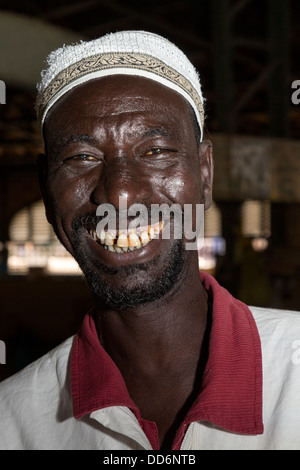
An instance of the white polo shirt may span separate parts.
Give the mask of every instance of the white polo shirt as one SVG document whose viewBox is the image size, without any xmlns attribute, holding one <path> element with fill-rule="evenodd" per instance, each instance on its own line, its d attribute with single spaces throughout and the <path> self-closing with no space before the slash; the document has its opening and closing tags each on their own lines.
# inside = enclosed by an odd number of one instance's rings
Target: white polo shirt
<svg viewBox="0 0 300 470">
<path fill-rule="evenodd" d="M 235 299 L 210 276 L 202 273 L 202 280 L 213 301 L 212 324 L 208 359 L 198 397 L 178 429 L 172 449 L 180 450 L 259 450 L 300 449 L 300 313 L 296 312 L 248 307 Z M 99 343 L 92 315 L 88 313 L 79 333 L 20 372 L 0 384 L 0 449 L 69 450 L 159 450 L 158 434 L 156 424 L 143 419 L 129 395 L 120 372 Z"/>
</svg>

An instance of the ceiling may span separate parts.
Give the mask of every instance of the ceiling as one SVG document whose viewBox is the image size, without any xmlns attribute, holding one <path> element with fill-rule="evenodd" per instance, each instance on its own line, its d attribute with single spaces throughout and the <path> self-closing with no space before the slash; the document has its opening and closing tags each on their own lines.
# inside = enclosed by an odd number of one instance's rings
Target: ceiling
<svg viewBox="0 0 300 470">
<path fill-rule="evenodd" d="M 189 57 L 200 73 L 207 102 L 207 126 L 211 132 L 233 132 L 260 135 L 284 137 L 300 138 L 300 109 L 292 106 L 290 98 L 290 88 L 293 80 L 300 78 L 300 66 L 297 57 L 300 44 L 300 34 L 298 24 L 300 12 L 300 2 L 296 0 L 155 0 L 143 3 L 139 0 L 89 0 L 85 1 L 71 0 L 4 0 L 0 1 L 0 10 L 23 14 L 79 34 L 83 39 L 94 38 L 109 32 L 126 29 L 143 29 L 161 34 L 177 44 Z M 279 36 L 271 48 L 269 41 L 270 24 L 271 20 L 276 30 L 281 29 L 278 34 L 284 34 L 284 45 Z M 270 14 L 270 5 L 274 7 L 275 3 L 279 5 L 279 10 Z M 29 103 L 25 103 L 24 112 L 28 112 Z M 275 123 L 272 128 L 272 115 Z M 234 122 L 229 118 L 235 116 Z"/>
</svg>

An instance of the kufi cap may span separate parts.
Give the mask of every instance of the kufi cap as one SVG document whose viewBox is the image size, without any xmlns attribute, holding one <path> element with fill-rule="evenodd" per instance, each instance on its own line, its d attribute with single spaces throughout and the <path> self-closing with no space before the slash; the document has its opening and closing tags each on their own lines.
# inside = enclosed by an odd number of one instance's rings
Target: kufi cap
<svg viewBox="0 0 300 470">
<path fill-rule="evenodd" d="M 201 141 L 203 136 L 204 114 L 203 99 L 199 75 L 190 61 L 180 49 L 168 40 L 156 34 L 143 31 L 123 31 L 109 34 L 94 40 L 81 42 L 77 44 L 62 47 L 52 52 L 47 59 L 47 67 L 41 74 L 41 82 L 37 85 L 38 91 L 36 106 L 38 119 L 42 127 L 48 112 L 57 100 L 75 86 L 93 79 L 117 74 L 136 75 L 152 79 L 180 93 L 190 104 L 194 110 L 201 132 Z"/>
</svg>

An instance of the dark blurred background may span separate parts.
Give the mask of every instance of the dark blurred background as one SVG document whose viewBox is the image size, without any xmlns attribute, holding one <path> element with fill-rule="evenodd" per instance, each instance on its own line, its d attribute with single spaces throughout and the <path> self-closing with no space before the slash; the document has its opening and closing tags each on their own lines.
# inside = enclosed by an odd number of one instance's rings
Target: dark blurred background
<svg viewBox="0 0 300 470">
<path fill-rule="evenodd" d="M 77 331 L 83 316 L 92 304 L 90 294 L 76 264 L 59 244 L 46 220 L 37 178 L 36 157 L 42 148 L 34 111 L 35 89 L 46 55 L 56 47 L 122 29 L 143 29 L 162 34 L 183 49 L 200 73 L 207 104 L 206 132 L 214 145 L 215 164 L 214 205 L 206 214 L 205 241 L 199 251 L 199 267 L 214 275 L 232 294 L 251 305 L 300 310 L 300 107 L 292 103 L 292 83 L 300 78 L 300 64 L 298 53 L 300 46 L 300 2 L 296 0 L 190 0 L 141 2 L 136 0 L 85 1 L 71 0 L 10 0 L 0 2 L 0 78 L 6 85 L 5 96 L 0 82 L 0 208 L 0 339 L 6 350 L 6 357 L 0 356 L 0 381 L 14 373 Z"/>
</svg>

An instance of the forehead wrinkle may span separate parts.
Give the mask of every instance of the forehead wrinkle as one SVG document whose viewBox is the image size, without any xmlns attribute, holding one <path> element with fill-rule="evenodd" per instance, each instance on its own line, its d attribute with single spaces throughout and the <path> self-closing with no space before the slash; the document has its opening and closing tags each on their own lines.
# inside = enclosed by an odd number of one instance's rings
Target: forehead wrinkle
<svg viewBox="0 0 300 470">
<path fill-rule="evenodd" d="M 147 116 L 145 112 L 139 113 L 140 112 L 134 113 L 127 112 L 131 115 L 127 117 L 127 113 L 117 113 L 114 116 L 121 118 L 114 123 L 111 123 L 116 130 L 119 129 L 122 134 L 122 128 L 126 129 L 126 133 L 131 136 L 140 138 L 153 137 L 173 137 L 177 135 L 172 126 L 164 123 L 161 119 L 157 122 L 153 121 L 148 123 L 144 120 Z M 122 123 L 122 116 L 124 117 L 124 121 Z M 107 127 L 110 128 L 109 124 Z"/>
<path fill-rule="evenodd" d="M 122 112 L 112 112 L 95 118 L 95 122 L 93 128 L 93 134 L 103 137 L 112 135 L 117 135 L 121 138 L 134 139 L 134 138 L 141 139 L 149 137 L 176 137 L 178 141 L 178 133 L 169 125 L 164 123 L 161 119 L 157 122 L 152 121 L 148 123 L 144 119 L 148 117 L 146 111 L 128 111 Z"/>
</svg>

